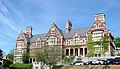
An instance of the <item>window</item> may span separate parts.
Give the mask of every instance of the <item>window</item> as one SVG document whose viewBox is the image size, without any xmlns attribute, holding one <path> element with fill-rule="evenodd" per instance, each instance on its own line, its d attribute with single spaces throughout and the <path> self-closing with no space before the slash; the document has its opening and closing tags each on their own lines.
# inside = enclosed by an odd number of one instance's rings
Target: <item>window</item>
<svg viewBox="0 0 120 69">
<path fill-rule="evenodd" d="M 55 33 L 55 28 L 51 28 L 51 35 L 54 35 Z"/>
<path fill-rule="evenodd" d="M 73 41 L 71 39 L 67 39 L 65 44 L 67 45 L 71 45 L 71 41 Z"/>
<path fill-rule="evenodd" d="M 36 46 L 37 48 L 41 46 L 40 41 L 36 41 Z"/>
<path fill-rule="evenodd" d="M 99 28 L 99 26 L 100 25 L 96 24 L 96 28 Z"/>
<path fill-rule="evenodd" d="M 102 39 L 103 37 L 103 31 L 95 31 L 91 34 L 93 34 L 92 37 L 94 41 L 97 41 Z"/>
<path fill-rule="evenodd" d="M 79 38 L 78 37 L 74 37 L 74 44 L 78 44 L 79 42 Z"/>
<path fill-rule="evenodd" d="M 22 61 L 22 59 L 21 58 L 17 58 L 16 62 L 21 63 Z"/>
<path fill-rule="evenodd" d="M 24 41 L 18 41 L 17 43 L 17 47 L 23 47 L 24 45 Z"/>
<path fill-rule="evenodd" d="M 53 36 L 50 36 L 49 39 L 49 45 L 52 45 L 57 44 L 58 40 L 57 42 L 57 37 Z"/>
<path fill-rule="evenodd" d="M 15 53 L 15 55 L 22 55 L 22 50 L 16 50 Z"/>
<path fill-rule="evenodd" d="M 97 50 L 103 50 L 103 47 L 99 45 L 95 45 L 94 49 Z"/>
</svg>

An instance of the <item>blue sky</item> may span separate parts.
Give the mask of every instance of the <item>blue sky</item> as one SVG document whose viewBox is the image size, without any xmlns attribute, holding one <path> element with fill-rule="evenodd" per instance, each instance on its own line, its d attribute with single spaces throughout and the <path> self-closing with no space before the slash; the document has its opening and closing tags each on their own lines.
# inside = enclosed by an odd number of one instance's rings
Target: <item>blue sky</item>
<svg viewBox="0 0 120 69">
<path fill-rule="evenodd" d="M 0 49 L 2 49 L 6 55 L 6 53 L 7 53 L 14 48 L 15 42 L 21 31 L 24 30 L 28 26 L 32 26 L 33 28 L 33 34 L 47 33 L 52 23 L 56 23 L 58 27 L 62 29 L 63 30 L 65 30 L 65 24 L 66 20 L 70 20 L 72 22 L 73 26 L 72 28 L 74 29 L 76 28 L 89 27 L 93 24 L 94 20 L 94 15 L 98 13 L 104 13 L 106 16 L 106 25 L 108 29 L 110 29 L 111 32 L 114 32 L 115 37 L 116 37 L 120 36 L 119 26 L 120 26 L 119 20 L 120 18 L 120 0 L 0 0 Z"/>
</svg>

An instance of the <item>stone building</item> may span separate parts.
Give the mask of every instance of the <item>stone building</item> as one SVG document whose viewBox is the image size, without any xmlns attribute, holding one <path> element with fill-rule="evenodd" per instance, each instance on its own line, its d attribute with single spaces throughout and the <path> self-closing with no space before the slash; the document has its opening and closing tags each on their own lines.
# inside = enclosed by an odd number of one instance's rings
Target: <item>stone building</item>
<svg viewBox="0 0 120 69">
<path fill-rule="evenodd" d="M 51 24 L 51 26 L 48 32 L 44 34 L 40 34 L 34 35 L 32 33 L 32 27 L 30 26 L 26 28 L 26 32 L 21 32 L 16 41 L 16 44 L 14 50 L 14 62 L 18 62 L 22 63 L 22 56 L 23 52 L 29 52 L 30 54 L 30 62 L 34 62 L 35 61 L 34 52 L 35 54 L 35 49 L 38 48 L 38 49 L 45 45 L 60 46 L 62 50 L 63 48 L 63 53 L 66 56 L 75 56 L 86 57 L 89 52 L 91 51 L 88 46 L 89 40 L 94 42 L 97 42 L 103 40 L 103 38 L 108 37 L 107 39 L 107 43 L 105 47 L 101 44 L 92 45 L 93 49 L 92 53 L 94 54 L 92 56 L 98 57 L 107 56 L 111 56 L 115 55 L 115 48 L 114 41 L 114 37 L 106 27 L 105 17 L 106 16 L 102 13 L 95 15 L 95 20 L 92 26 L 90 27 L 80 28 L 76 29 L 72 29 L 72 22 L 68 20 L 67 22 L 66 20 L 66 30 L 61 30 L 60 27 L 59 29 L 55 23 Z M 91 40 L 89 38 L 91 35 Z M 107 49 L 103 49 L 106 48 L 107 46 Z M 102 54 L 101 52 L 102 50 Z"/>
</svg>

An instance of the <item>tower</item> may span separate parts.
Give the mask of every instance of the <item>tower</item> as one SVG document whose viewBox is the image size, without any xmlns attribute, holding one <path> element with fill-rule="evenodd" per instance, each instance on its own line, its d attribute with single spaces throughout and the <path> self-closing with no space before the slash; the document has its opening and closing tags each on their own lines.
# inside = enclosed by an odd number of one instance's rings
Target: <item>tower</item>
<svg viewBox="0 0 120 69">
<path fill-rule="evenodd" d="M 32 36 L 32 26 L 28 26 L 26 29 L 26 33 L 30 39 Z"/>
<path fill-rule="evenodd" d="M 68 19 L 66 22 L 66 33 L 69 33 L 72 29 L 72 24 Z"/>
<path fill-rule="evenodd" d="M 105 14 L 101 13 L 97 14 L 95 16 L 95 21 L 98 20 L 105 24 L 106 23 L 105 20 Z"/>
</svg>

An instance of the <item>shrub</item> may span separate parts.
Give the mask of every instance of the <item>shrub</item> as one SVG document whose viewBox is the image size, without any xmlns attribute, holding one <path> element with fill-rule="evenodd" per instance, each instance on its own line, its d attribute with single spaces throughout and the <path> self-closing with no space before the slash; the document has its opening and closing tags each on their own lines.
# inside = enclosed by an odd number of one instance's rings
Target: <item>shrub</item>
<svg viewBox="0 0 120 69">
<path fill-rule="evenodd" d="M 12 64 L 14 63 L 9 60 L 5 60 L 3 63 L 3 67 L 8 67 Z"/>
<path fill-rule="evenodd" d="M 30 69 L 32 66 L 32 64 L 26 64 L 14 63 L 16 64 L 11 64 L 10 67 L 10 69 Z"/>
</svg>

